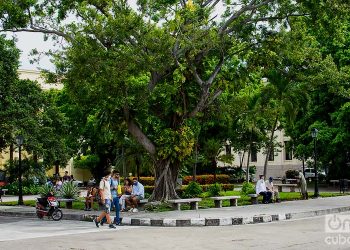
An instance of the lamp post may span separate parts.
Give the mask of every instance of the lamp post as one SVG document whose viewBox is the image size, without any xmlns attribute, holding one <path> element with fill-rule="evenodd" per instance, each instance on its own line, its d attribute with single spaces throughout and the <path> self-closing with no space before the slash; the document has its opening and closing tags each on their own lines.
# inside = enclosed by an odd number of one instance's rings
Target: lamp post
<svg viewBox="0 0 350 250">
<path fill-rule="evenodd" d="M 240 150 L 238 153 L 239 158 L 239 162 L 240 170 L 242 170 L 242 153 Z"/>
<path fill-rule="evenodd" d="M 19 135 L 16 138 L 16 142 L 19 148 L 19 157 L 18 174 L 18 183 L 19 190 L 18 205 L 23 205 L 23 197 L 22 180 L 22 174 L 21 157 L 21 147 L 23 144 L 23 136 Z"/>
<path fill-rule="evenodd" d="M 318 183 L 318 179 L 317 162 L 317 154 L 316 145 L 318 130 L 315 128 L 314 128 L 311 133 L 314 143 L 314 163 L 315 179 L 315 185 L 314 196 L 315 198 L 319 197 Z"/>
</svg>

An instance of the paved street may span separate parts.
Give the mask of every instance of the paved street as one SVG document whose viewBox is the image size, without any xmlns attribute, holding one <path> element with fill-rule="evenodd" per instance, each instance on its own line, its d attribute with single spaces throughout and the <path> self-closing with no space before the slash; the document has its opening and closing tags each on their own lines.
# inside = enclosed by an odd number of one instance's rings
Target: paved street
<svg viewBox="0 0 350 250">
<path fill-rule="evenodd" d="M 0 249 L 91 249 L 160 249 L 164 250 L 191 249 L 197 250 L 202 249 L 275 249 L 350 249 L 350 244 L 338 245 L 326 245 L 325 238 L 333 235 L 326 234 L 324 228 L 325 220 L 323 216 L 305 219 L 259 224 L 236 226 L 210 227 L 189 227 L 183 228 L 137 227 L 122 226 L 115 230 L 106 228 L 96 228 L 92 222 L 64 221 L 56 222 L 44 220 L 0 217 Z M 349 212 L 344 214 L 350 216 Z"/>
</svg>

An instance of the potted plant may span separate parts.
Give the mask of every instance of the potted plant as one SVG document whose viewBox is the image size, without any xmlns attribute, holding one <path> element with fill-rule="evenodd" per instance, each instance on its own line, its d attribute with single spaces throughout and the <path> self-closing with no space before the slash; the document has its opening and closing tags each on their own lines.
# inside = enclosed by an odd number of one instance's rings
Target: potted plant
<svg viewBox="0 0 350 250">
<path fill-rule="evenodd" d="M 73 200 L 77 199 L 79 195 L 79 189 L 73 182 L 69 181 L 70 182 L 64 182 L 59 192 L 60 197 L 64 198 L 65 199 L 70 199 L 70 201 L 66 201 L 66 208 L 67 208 L 71 209 Z"/>
</svg>

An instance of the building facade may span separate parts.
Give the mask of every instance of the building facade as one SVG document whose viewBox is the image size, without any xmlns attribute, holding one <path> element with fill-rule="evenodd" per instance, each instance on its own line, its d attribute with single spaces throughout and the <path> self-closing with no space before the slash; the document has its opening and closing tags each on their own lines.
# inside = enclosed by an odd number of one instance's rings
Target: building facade
<svg viewBox="0 0 350 250">
<path fill-rule="evenodd" d="M 275 178 L 285 176 L 285 172 L 290 169 L 298 170 L 302 170 L 302 162 L 294 157 L 293 152 L 293 148 L 290 142 L 290 138 L 285 135 L 283 130 L 278 130 L 275 132 L 276 140 L 280 146 L 273 149 L 269 157 L 267 168 L 267 177 L 271 176 Z M 225 163 L 220 161 L 216 162 L 218 167 L 225 167 L 229 166 L 236 167 L 240 167 L 241 164 L 244 170 L 247 168 L 248 156 L 248 152 L 238 152 L 233 148 L 229 147 L 228 141 L 225 146 L 221 149 L 219 155 L 226 154 L 230 152 L 234 156 L 234 160 L 230 163 Z M 253 150 L 252 150 L 249 161 L 249 166 L 256 166 L 256 171 L 255 178 L 257 179 L 260 174 L 263 174 L 264 170 L 264 166 L 266 155 L 262 150 L 258 152 Z"/>
</svg>

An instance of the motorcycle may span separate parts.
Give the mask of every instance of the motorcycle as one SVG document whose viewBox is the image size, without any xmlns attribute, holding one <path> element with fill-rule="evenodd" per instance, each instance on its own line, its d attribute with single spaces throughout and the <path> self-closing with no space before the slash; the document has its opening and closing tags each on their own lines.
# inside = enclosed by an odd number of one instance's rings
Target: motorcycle
<svg viewBox="0 0 350 250">
<path fill-rule="evenodd" d="M 37 198 L 36 207 L 36 213 L 38 218 L 43 219 L 44 216 L 48 216 L 48 218 L 52 218 L 54 221 L 58 221 L 62 219 L 63 215 L 62 211 L 63 210 L 59 209 L 59 204 L 56 198 L 52 196 L 45 198 Z"/>
</svg>

